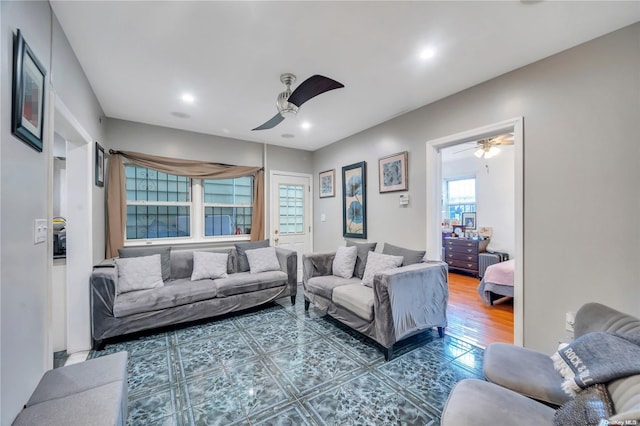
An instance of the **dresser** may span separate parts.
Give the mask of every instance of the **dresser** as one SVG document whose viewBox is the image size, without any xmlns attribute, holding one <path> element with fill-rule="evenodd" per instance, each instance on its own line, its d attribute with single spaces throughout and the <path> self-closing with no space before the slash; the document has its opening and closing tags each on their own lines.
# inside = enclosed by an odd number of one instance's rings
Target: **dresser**
<svg viewBox="0 0 640 426">
<path fill-rule="evenodd" d="M 477 240 L 453 238 L 449 237 L 443 237 L 443 247 L 444 259 L 449 266 L 449 270 L 461 271 L 472 274 L 477 278 L 479 275 L 479 265 L 478 254 L 486 251 L 489 240 Z"/>
</svg>

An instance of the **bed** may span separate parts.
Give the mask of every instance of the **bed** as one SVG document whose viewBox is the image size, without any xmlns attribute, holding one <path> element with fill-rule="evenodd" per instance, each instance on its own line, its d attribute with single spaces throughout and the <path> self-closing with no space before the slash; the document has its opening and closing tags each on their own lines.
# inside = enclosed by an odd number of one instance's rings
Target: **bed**
<svg viewBox="0 0 640 426">
<path fill-rule="evenodd" d="M 507 261 L 498 263 L 488 266 L 478 287 L 478 291 L 483 300 L 488 304 L 492 306 L 497 299 L 512 298 L 514 294 L 514 271 L 515 263 L 513 259 Z"/>
</svg>

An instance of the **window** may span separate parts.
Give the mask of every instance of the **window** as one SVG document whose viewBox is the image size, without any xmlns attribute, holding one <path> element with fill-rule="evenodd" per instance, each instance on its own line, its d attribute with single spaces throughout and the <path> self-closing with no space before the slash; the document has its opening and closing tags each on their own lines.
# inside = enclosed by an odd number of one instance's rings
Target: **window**
<svg viewBox="0 0 640 426">
<path fill-rule="evenodd" d="M 462 213 L 476 211 L 476 180 L 474 176 L 473 178 L 467 178 L 445 179 L 443 187 L 443 208 L 442 217 L 445 219 L 454 219 L 460 221 L 462 220 Z"/>
<path fill-rule="evenodd" d="M 127 209 L 126 234 L 127 240 L 179 237 L 190 237 L 191 185 L 190 179 L 186 177 L 171 175 L 142 167 L 126 165 L 125 169 L 126 179 Z"/>
<path fill-rule="evenodd" d="M 234 179 L 195 179 L 163 173 L 143 167 L 125 164 L 127 205 L 126 240 L 130 241 L 169 238 L 182 238 L 191 241 L 201 241 L 208 237 L 220 237 L 232 235 L 249 235 L 251 230 L 253 192 L 253 177 L 248 176 Z"/>
<path fill-rule="evenodd" d="M 304 232 L 304 185 L 283 184 L 279 184 L 279 198 L 280 202 L 279 209 L 279 214 L 280 222 L 279 226 L 280 233 L 284 235 L 301 234 Z"/>
<path fill-rule="evenodd" d="M 242 177 L 233 179 L 203 180 L 203 184 L 205 236 L 235 235 L 250 234 L 251 228 L 253 189 L 253 177 Z"/>
</svg>

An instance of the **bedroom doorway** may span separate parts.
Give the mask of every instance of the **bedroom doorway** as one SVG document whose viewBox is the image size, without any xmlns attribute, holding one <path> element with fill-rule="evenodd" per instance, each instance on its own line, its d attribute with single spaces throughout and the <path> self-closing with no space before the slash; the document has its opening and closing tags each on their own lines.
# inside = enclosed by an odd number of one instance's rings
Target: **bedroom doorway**
<svg viewBox="0 0 640 426">
<path fill-rule="evenodd" d="M 513 174 L 509 183 L 513 189 L 513 198 L 509 202 L 512 206 L 512 223 L 510 227 L 513 233 L 513 249 L 511 253 L 511 258 L 515 259 L 513 313 L 513 342 L 521 346 L 524 340 L 522 319 L 524 305 L 523 296 L 523 188 L 523 117 L 511 119 L 426 142 L 427 172 L 427 219 L 427 251 L 433 253 L 442 253 L 442 229 L 443 207 L 442 203 L 443 189 L 443 153 L 451 152 L 453 146 L 458 152 L 466 148 L 468 143 L 495 137 L 509 133 L 513 134 L 513 150 L 511 158 Z M 469 286 L 467 297 L 478 297 L 472 303 L 482 302 L 478 293 L 473 291 L 474 283 L 467 281 L 465 285 Z M 492 163 L 484 163 L 482 167 L 472 174 L 491 173 Z M 458 277 L 451 276 L 452 282 L 458 282 Z M 463 274 L 461 280 L 465 282 Z"/>
</svg>

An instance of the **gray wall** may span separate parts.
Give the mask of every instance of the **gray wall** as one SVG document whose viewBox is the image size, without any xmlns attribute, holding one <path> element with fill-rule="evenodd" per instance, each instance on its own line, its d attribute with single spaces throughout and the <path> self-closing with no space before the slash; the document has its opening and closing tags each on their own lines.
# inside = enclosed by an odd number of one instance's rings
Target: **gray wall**
<svg viewBox="0 0 640 426">
<path fill-rule="evenodd" d="M 551 353 L 564 333 L 564 312 L 578 309 L 584 302 L 597 301 L 640 316 L 640 272 L 635 266 L 640 258 L 640 227 L 629 222 L 640 207 L 637 185 L 640 179 L 638 134 L 640 127 L 640 23 L 628 27 L 479 85 L 340 141 L 314 153 L 314 180 L 320 171 L 336 168 L 338 185 L 341 181 L 340 167 L 365 159 L 368 166 L 368 220 L 370 241 L 397 243 L 417 249 L 426 245 L 425 212 L 425 142 L 434 139 L 524 115 L 524 260 L 524 344 Z M 378 194 L 377 180 L 377 158 L 403 150 L 409 150 L 409 190 L 412 205 L 407 209 L 398 208 L 397 195 Z M 336 198 L 315 199 L 316 238 L 314 251 L 332 250 L 343 243 L 340 190 L 338 186 Z M 318 221 L 321 213 L 326 214 L 327 222 Z"/>
<path fill-rule="evenodd" d="M 47 153 L 53 142 L 46 134 L 44 153 L 38 153 L 11 135 L 11 108 L 13 35 L 19 27 L 27 42 L 48 72 L 47 80 L 51 79 L 51 86 L 86 130 L 97 139 L 103 137 L 98 120 L 102 112 L 57 22 L 52 16 L 48 2 L 21 2 L 1 1 L 0 5 L 1 23 L 1 63 L 0 67 L 2 99 L 0 145 L 0 230 L 1 234 L 0 255 L 0 330 L 0 425 L 10 424 L 28 398 L 52 358 L 47 347 L 48 307 L 47 287 L 49 280 L 47 244 L 33 245 L 33 220 L 47 217 L 49 209 L 47 199 L 51 176 L 48 169 L 49 160 Z M 51 111 L 45 112 L 45 132 Z"/>
</svg>

